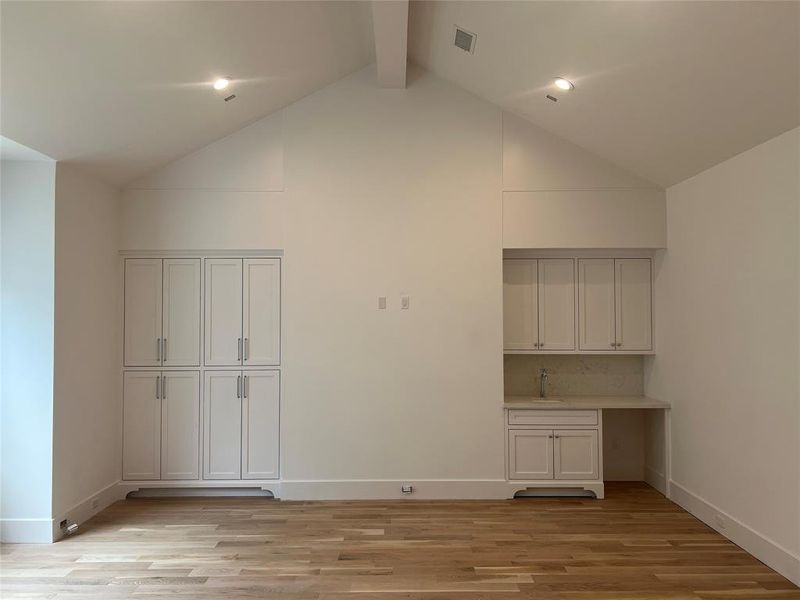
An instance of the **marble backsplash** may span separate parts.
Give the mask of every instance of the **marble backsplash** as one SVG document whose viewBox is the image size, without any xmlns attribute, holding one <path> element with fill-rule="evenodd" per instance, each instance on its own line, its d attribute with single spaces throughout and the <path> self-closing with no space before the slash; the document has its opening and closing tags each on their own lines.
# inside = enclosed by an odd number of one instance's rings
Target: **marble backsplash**
<svg viewBox="0 0 800 600">
<path fill-rule="evenodd" d="M 545 368 L 548 372 L 548 383 L 546 392 L 548 396 L 619 395 L 643 395 L 643 357 L 635 355 L 504 355 L 504 375 L 505 395 L 539 396 L 539 370 Z"/>
</svg>

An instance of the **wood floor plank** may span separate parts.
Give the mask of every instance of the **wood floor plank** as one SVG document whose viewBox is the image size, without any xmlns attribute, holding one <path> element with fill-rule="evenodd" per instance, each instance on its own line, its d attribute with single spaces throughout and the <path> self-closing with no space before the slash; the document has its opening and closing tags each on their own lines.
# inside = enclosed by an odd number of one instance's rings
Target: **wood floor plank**
<svg viewBox="0 0 800 600">
<path fill-rule="evenodd" d="M 260 498 L 225 498 L 137 499 L 118 502 L 82 526 L 78 534 L 53 545 L 4 545 L 0 551 L 0 594 L 3 598 L 102 599 L 154 598 L 309 600 L 634 600 L 800 600 L 798 588 L 644 484 L 607 484 L 605 500 L 532 498 L 509 501 L 282 502 Z"/>
</svg>

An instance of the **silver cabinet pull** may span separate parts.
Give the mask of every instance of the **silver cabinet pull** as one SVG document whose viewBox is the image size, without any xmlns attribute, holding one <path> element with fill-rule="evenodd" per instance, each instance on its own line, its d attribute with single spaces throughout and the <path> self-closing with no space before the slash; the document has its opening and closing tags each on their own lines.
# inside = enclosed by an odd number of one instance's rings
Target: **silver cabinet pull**
<svg viewBox="0 0 800 600">
<path fill-rule="evenodd" d="M 242 342 L 242 338 L 238 338 L 237 340 L 238 356 L 237 360 L 241 361 L 242 359 L 243 347 Z"/>
<path fill-rule="evenodd" d="M 156 343 L 157 349 L 157 361 L 160 362 L 161 360 L 161 338 L 157 338 L 157 345 Z"/>
<path fill-rule="evenodd" d="M 166 383 L 167 379 L 166 376 L 162 376 L 162 392 L 161 396 L 163 400 L 167 398 L 167 392 Z"/>
<path fill-rule="evenodd" d="M 156 390 L 155 394 L 155 398 L 158 399 L 160 398 L 159 394 L 160 382 L 160 376 L 157 376 L 156 380 L 156 384 L 155 388 Z"/>
<path fill-rule="evenodd" d="M 241 375 L 237 376 L 237 398 L 241 398 Z"/>
<path fill-rule="evenodd" d="M 167 357 L 167 338 L 163 338 L 163 350 L 162 354 L 163 356 L 163 361 L 165 361 L 166 363 Z"/>
<path fill-rule="evenodd" d="M 249 378 L 248 376 L 244 376 L 244 391 L 243 395 L 244 399 L 249 397 Z"/>
<path fill-rule="evenodd" d="M 246 362 L 249 358 L 249 340 L 248 338 L 244 338 L 244 359 Z"/>
</svg>

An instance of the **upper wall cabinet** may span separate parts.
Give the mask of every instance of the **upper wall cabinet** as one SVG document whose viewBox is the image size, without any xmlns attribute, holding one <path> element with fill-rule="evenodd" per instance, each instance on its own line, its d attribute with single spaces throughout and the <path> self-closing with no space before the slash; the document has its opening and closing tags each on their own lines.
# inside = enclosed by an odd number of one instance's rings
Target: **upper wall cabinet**
<svg viewBox="0 0 800 600">
<path fill-rule="evenodd" d="M 205 364 L 209 366 L 274 366 L 280 364 L 280 259 L 205 259 Z"/>
<path fill-rule="evenodd" d="M 503 300 L 504 348 L 507 353 L 529 353 L 540 352 L 563 353 L 583 352 L 588 353 L 651 353 L 653 349 L 651 258 L 506 258 L 503 262 Z"/>
<path fill-rule="evenodd" d="M 504 259 L 504 346 L 506 350 L 570 351 L 575 349 L 575 279 L 573 258 L 542 259 Z"/>
<path fill-rule="evenodd" d="M 579 349 L 586 351 L 613 351 L 644 352 L 652 350 L 652 304 L 651 261 L 647 258 L 598 259 L 578 259 L 579 321 Z"/>
<path fill-rule="evenodd" d="M 200 325 L 201 275 L 199 259 L 125 259 L 124 304 L 124 366 L 198 366 L 200 358 Z"/>
</svg>

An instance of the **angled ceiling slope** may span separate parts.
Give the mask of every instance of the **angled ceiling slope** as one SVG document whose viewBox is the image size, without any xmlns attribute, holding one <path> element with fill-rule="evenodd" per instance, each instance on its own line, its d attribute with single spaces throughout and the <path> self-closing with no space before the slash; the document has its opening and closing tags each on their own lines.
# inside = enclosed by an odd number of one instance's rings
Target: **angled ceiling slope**
<svg viewBox="0 0 800 600">
<path fill-rule="evenodd" d="M 409 21 L 409 55 L 412 60 L 480 96 L 659 185 L 669 186 L 800 124 L 800 2 L 614 2 L 518 2 L 498 1 L 450 2 L 411 2 Z M 473 55 L 452 46 L 455 24 L 478 35 Z M 557 93 L 551 83 L 556 75 L 571 79 L 577 87 L 570 93 Z M 559 98 L 557 103 L 544 98 L 548 92 Z"/>
<path fill-rule="evenodd" d="M 56 159 L 74 162 L 105 181 L 122 186 L 141 175 L 220 138 L 374 61 L 370 2 L 232 2 L 27 2 L 5 1 L 0 4 L 0 66 L 3 92 L 0 101 L 0 133 Z M 223 92 L 215 92 L 209 85 L 216 77 L 232 77 L 233 85 Z M 232 92 L 236 99 L 226 103 L 223 98 Z"/>
</svg>

